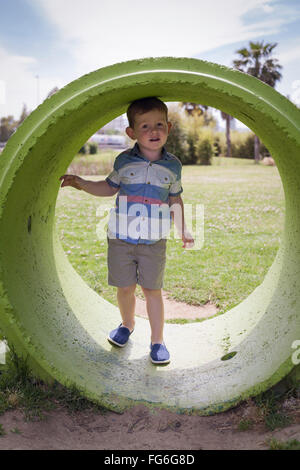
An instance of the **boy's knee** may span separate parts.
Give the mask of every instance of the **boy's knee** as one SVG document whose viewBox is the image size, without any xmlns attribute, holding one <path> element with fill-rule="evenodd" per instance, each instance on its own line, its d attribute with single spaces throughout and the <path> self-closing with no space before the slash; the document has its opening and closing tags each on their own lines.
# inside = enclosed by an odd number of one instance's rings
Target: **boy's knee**
<svg viewBox="0 0 300 470">
<path fill-rule="evenodd" d="M 144 293 L 145 296 L 157 297 L 162 295 L 162 290 L 160 289 L 151 289 L 142 287 L 142 289 Z"/>
<path fill-rule="evenodd" d="M 134 285 L 123 287 L 118 287 L 118 293 L 125 294 L 125 295 L 128 294 L 134 293 L 136 286 L 136 284 L 132 284 Z"/>
</svg>

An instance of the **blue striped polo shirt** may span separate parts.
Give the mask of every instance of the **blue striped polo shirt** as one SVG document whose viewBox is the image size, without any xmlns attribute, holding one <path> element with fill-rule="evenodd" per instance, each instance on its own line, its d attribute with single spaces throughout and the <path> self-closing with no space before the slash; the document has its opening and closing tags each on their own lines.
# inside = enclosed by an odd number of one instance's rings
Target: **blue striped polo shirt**
<svg viewBox="0 0 300 470">
<path fill-rule="evenodd" d="M 154 161 L 149 160 L 141 154 L 137 142 L 133 148 L 126 150 L 117 156 L 114 163 L 113 170 L 106 179 L 107 183 L 113 187 L 119 189 L 115 207 L 111 210 L 108 225 L 107 234 L 109 238 L 118 238 L 130 243 L 136 244 L 140 243 L 149 244 L 155 243 L 162 238 L 166 238 L 171 228 L 172 221 L 169 204 L 169 196 L 179 196 L 183 190 L 181 184 L 181 175 L 182 165 L 179 159 L 162 148 L 161 159 Z"/>
</svg>

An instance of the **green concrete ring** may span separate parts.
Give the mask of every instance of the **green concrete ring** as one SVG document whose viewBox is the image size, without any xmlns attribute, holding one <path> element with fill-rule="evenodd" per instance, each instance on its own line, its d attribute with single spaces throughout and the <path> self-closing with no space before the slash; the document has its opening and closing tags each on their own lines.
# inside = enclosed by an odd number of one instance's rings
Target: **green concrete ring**
<svg viewBox="0 0 300 470">
<path fill-rule="evenodd" d="M 292 343 L 300 338 L 300 124 L 300 111 L 288 100 L 273 89 L 251 76 L 214 64 L 187 58 L 148 58 L 121 63 L 98 70 L 71 83 L 42 104 L 25 121 L 9 141 L 0 159 L 0 321 L 3 335 L 19 354 L 26 355 L 33 372 L 45 380 L 55 380 L 67 386 L 73 384 L 86 396 L 114 410 L 123 410 L 134 404 L 141 403 L 183 411 L 197 410 L 201 415 L 222 411 L 274 385 L 294 368 Z M 275 158 L 285 191 L 286 213 L 283 239 L 274 262 L 261 285 L 243 302 L 224 315 L 203 322 L 182 325 L 166 324 L 165 337 L 173 360 L 168 367 L 159 368 L 152 365 L 149 359 L 149 323 L 143 319 L 138 319 L 134 335 L 125 349 L 116 350 L 106 341 L 106 334 L 120 322 L 118 309 L 103 299 L 87 286 L 67 260 L 55 229 L 54 219 L 56 199 L 60 185 L 59 176 L 64 173 L 75 153 L 92 134 L 106 123 L 124 112 L 133 99 L 156 95 L 167 101 L 190 101 L 209 105 L 223 110 L 246 124 L 262 139 Z"/>
</svg>

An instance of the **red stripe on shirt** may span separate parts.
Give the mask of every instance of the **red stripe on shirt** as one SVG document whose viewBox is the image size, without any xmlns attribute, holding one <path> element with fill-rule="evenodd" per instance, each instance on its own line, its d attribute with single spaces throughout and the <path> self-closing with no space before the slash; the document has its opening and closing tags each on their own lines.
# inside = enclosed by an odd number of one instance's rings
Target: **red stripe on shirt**
<svg viewBox="0 0 300 470">
<path fill-rule="evenodd" d="M 165 204 L 164 202 L 158 199 L 154 198 L 150 198 L 146 196 L 131 195 L 127 195 L 127 201 L 129 202 L 144 203 L 152 205 L 150 204 L 156 204 L 160 205 Z"/>
</svg>

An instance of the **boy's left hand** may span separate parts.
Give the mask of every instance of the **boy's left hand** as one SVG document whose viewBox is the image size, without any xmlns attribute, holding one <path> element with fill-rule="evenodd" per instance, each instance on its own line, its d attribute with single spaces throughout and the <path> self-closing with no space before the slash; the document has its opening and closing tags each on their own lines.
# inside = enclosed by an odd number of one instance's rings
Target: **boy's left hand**
<svg viewBox="0 0 300 470">
<path fill-rule="evenodd" d="M 192 248 L 194 245 L 194 240 L 192 236 L 189 232 L 187 232 L 183 234 L 182 238 L 183 244 L 182 248 Z"/>
</svg>

